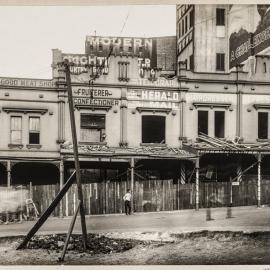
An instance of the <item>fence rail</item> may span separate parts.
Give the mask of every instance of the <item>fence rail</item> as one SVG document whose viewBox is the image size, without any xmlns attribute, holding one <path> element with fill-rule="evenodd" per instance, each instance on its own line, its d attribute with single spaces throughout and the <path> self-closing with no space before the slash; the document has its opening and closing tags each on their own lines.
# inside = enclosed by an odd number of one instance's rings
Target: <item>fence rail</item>
<svg viewBox="0 0 270 270">
<path fill-rule="evenodd" d="M 174 184 L 173 180 L 145 180 L 143 181 L 135 181 L 134 188 L 134 210 L 137 212 L 160 211 L 165 211 L 185 209 L 193 209 L 195 206 L 195 183 L 183 184 L 178 183 Z M 123 181 L 117 182 L 105 182 L 99 183 L 83 184 L 83 190 L 85 209 L 87 215 L 95 214 L 124 213 L 123 197 L 126 191 L 129 186 L 129 182 Z M 200 182 L 200 188 L 199 192 L 200 200 L 200 207 L 222 207 L 227 206 L 230 201 L 231 184 L 228 182 Z M 257 176 L 247 175 L 243 179 L 239 186 L 232 186 L 232 198 L 233 206 L 245 206 L 257 204 Z M 46 210 L 59 190 L 59 185 L 39 185 L 33 186 L 30 193 L 39 213 L 43 213 Z M 74 183 L 62 200 L 62 208 L 64 216 L 69 216 L 73 215 L 77 205 L 77 188 Z M 270 176 L 262 176 L 261 189 L 261 204 L 270 204 Z M 58 206 L 53 213 L 54 217 L 60 215 L 60 206 Z"/>
</svg>

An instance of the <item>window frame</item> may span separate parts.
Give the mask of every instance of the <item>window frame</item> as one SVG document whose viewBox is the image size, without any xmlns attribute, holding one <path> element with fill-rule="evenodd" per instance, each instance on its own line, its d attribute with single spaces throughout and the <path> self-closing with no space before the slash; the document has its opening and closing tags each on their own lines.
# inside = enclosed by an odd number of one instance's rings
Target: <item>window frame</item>
<svg viewBox="0 0 270 270">
<path fill-rule="evenodd" d="M 225 71 L 225 53 L 216 53 L 216 70 L 219 71 Z M 223 63 L 222 62 L 221 60 L 223 60 Z M 222 63 L 223 65 L 220 64 Z M 223 59 L 222 58 L 223 56 Z"/>
<path fill-rule="evenodd" d="M 141 115 L 141 144 L 157 144 L 166 145 L 166 120 L 167 120 L 166 116 L 162 115 L 145 114 Z M 150 117 L 154 118 L 154 117 L 158 118 L 163 119 L 164 123 L 164 138 L 163 142 L 146 142 L 142 140 L 144 139 L 143 132 L 143 119 L 147 118 L 146 117 L 150 118 Z"/>
<path fill-rule="evenodd" d="M 226 129 L 226 112 L 222 110 L 215 110 L 214 113 L 214 136 L 215 138 L 224 139 L 225 137 L 226 131 L 225 133 Z M 216 113 L 223 113 L 224 117 L 223 122 L 223 137 L 220 137 L 216 136 Z"/>
<path fill-rule="evenodd" d="M 225 26 L 225 9 L 223 8 L 216 8 L 216 26 Z"/>
<path fill-rule="evenodd" d="M 33 116 L 31 114 L 28 118 L 28 144 L 31 145 L 40 145 L 41 137 L 40 138 L 41 130 L 41 117 L 37 116 Z M 31 132 L 30 127 L 30 119 L 32 118 L 39 119 L 39 130 L 37 131 L 32 130 Z M 38 143 L 31 143 L 30 140 L 30 133 L 38 133 L 39 135 Z"/>
<path fill-rule="evenodd" d="M 202 112 L 207 114 L 207 130 L 206 134 L 204 131 L 203 133 L 207 135 L 209 134 L 209 111 L 207 110 L 198 110 L 197 113 L 197 132 L 198 136 L 200 135 L 199 124 L 199 114 Z"/>
<path fill-rule="evenodd" d="M 106 143 L 106 114 L 92 113 L 84 112 L 80 114 L 80 142 L 83 143 L 88 143 L 99 144 Z M 104 117 L 104 128 L 88 127 L 82 127 L 82 115 L 94 116 L 103 117 Z M 82 129 L 87 129 L 87 130 L 91 129 L 99 131 L 99 141 L 94 141 L 89 139 L 85 140 L 82 139 L 82 135 L 81 133 Z M 104 136 L 105 134 L 105 138 Z"/>
<path fill-rule="evenodd" d="M 269 138 L 269 113 L 265 111 L 258 111 L 257 118 L 257 125 L 258 123 L 257 130 L 257 138 L 260 140 L 268 140 Z M 267 115 L 267 119 L 266 124 L 267 122 L 266 130 L 267 134 L 266 138 L 263 138 L 258 135 L 260 135 L 259 128 L 260 128 L 259 125 L 260 121 L 259 120 L 259 115 L 263 115 L 261 114 L 265 114 Z"/>
<path fill-rule="evenodd" d="M 23 133 L 23 119 L 22 115 L 17 115 L 13 114 L 15 115 L 10 115 L 10 130 L 9 128 L 10 134 L 10 144 L 13 145 L 22 145 L 23 137 L 22 139 Z M 21 127 L 20 130 L 15 129 L 13 130 L 12 127 L 12 118 L 20 118 L 21 123 Z M 20 142 L 17 143 L 12 141 L 12 131 L 21 131 L 20 132 Z"/>
</svg>

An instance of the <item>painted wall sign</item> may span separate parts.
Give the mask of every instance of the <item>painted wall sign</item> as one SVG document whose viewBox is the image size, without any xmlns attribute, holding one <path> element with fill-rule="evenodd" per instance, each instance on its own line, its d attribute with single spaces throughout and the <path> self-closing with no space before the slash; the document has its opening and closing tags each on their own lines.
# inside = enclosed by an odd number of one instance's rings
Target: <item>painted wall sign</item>
<svg viewBox="0 0 270 270">
<path fill-rule="evenodd" d="M 63 60 L 67 59 L 70 63 L 73 63 L 73 66 L 70 66 L 70 70 L 71 74 L 75 75 L 79 75 L 83 73 L 88 73 L 88 71 L 91 75 L 95 75 L 98 71 L 101 76 L 102 74 L 107 75 L 109 71 L 108 59 L 107 61 L 105 56 L 88 55 L 82 54 L 63 54 Z M 101 68 L 99 67 L 104 66 Z"/>
<path fill-rule="evenodd" d="M 229 60 L 229 67 L 232 68 L 248 59 L 249 56 L 258 54 L 260 52 L 270 46 L 270 5 L 250 5 L 246 6 L 240 5 L 231 5 L 229 13 L 229 47 L 230 51 Z"/>
<path fill-rule="evenodd" d="M 113 99 L 100 99 L 92 98 L 94 99 L 84 97 L 78 98 L 79 97 L 74 97 L 73 99 L 75 107 L 77 105 L 83 105 L 106 106 L 118 106 L 120 102 L 119 100 Z"/>
<path fill-rule="evenodd" d="M 128 104 L 128 108 L 132 109 L 135 108 L 139 107 L 154 108 L 167 108 L 172 109 L 179 110 L 179 103 L 173 102 L 163 101 L 165 102 L 159 101 L 130 101 Z"/>
<path fill-rule="evenodd" d="M 0 76 L 0 85 L 5 86 L 21 87 L 25 87 L 44 88 L 54 88 L 55 86 L 54 82 L 51 80 L 47 80 L 29 79 L 9 78 L 1 78 Z"/>
<path fill-rule="evenodd" d="M 161 78 L 157 78 L 157 80 L 153 81 L 151 81 L 147 79 L 143 78 L 133 79 L 131 77 L 130 82 L 130 84 L 133 85 L 147 86 L 160 87 L 166 87 L 179 88 L 179 83 L 176 79 L 170 80 L 165 79 Z"/>
<path fill-rule="evenodd" d="M 196 93 L 188 93 L 186 96 L 186 102 L 189 103 L 196 102 L 200 102 L 219 103 L 232 103 L 232 104 L 236 103 L 236 97 L 233 95 L 228 94 L 224 95 L 208 94 L 202 95 L 204 94 L 199 95 Z"/>
<path fill-rule="evenodd" d="M 102 52 L 107 54 L 107 53 L 112 45 L 115 53 L 119 55 L 122 52 L 129 52 L 137 54 L 141 54 L 143 57 L 150 58 L 153 48 L 153 39 L 151 38 L 124 37 L 112 37 L 92 36 L 86 36 L 85 49 L 86 54 L 98 53 L 102 54 Z"/>
<path fill-rule="evenodd" d="M 136 90 L 128 89 L 127 96 L 128 99 L 131 100 L 150 100 L 154 101 L 171 102 L 179 102 L 179 93 L 175 91 L 171 91 L 151 90 Z"/>
<path fill-rule="evenodd" d="M 85 53 L 88 55 L 102 57 L 106 57 L 109 53 L 112 46 L 113 50 L 112 51 L 113 55 L 124 55 L 122 54 L 131 55 L 136 55 L 138 58 L 139 75 L 144 78 L 144 69 L 148 68 L 154 70 L 157 66 L 157 42 L 155 38 L 148 38 L 126 37 L 113 37 L 91 36 L 87 36 L 85 44 Z"/>
<path fill-rule="evenodd" d="M 120 89 L 116 89 L 100 88 L 93 87 L 93 89 L 88 88 L 90 87 L 77 87 L 73 86 L 72 88 L 73 96 L 76 97 L 91 97 L 91 91 L 93 90 L 93 97 L 96 98 L 107 98 L 105 99 L 121 98 L 121 93 Z"/>
</svg>

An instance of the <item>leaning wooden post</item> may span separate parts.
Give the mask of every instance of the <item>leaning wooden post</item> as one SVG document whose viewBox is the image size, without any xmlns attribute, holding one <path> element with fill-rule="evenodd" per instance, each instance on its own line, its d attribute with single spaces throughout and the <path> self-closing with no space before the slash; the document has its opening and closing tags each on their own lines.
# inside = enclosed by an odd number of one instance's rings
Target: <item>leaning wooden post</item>
<svg viewBox="0 0 270 270">
<path fill-rule="evenodd" d="M 257 207 L 261 207 L 261 153 L 259 153 L 258 156 L 258 172 L 257 187 Z"/>
<path fill-rule="evenodd" d="M 195 197 L 196 195 L 195 200 L 196 210 L 199 210 L 199 158 L 198 156 L 195 163 L 196 175 L 196 185 L 195 183 L 196 190 Z"/>
<path fill-rule="evenodd" d="M 131 170 L 131 180 L 130 187 L 132 196 L 131 199 L 131 211 L 134 212 L 134 158 L 131 158 L 131 164 L 130 162 Z"/>
<path fill-rule="evenodd" d="M 60 191 L 63 187 L 64 181 L 64 163 L 62 159 L 61 158 L 59 166 L 60 180 Z M 62 218 L 63 218 L 63 204 L 61 199 L 59 207 L 59 217 Z"/>
<path fill-rule="evenodd" d="M 80 213 L 82 232 L 82 238 L 83 242 L 84 250 L 86 250 L 87 244 L 87 232 L 85 218 L 85 214 L 83 196 L 81 181 L 80 166 L 79 159 L 78 146 L 76 128 L 74 110 L 74 106 L 73 101 L 71 84 L 70 69 L 68 60 L 65 60 L 64 62 L 66 77 L 66 79 L 68 98 L 70 117 L 71 129 L 73 146 L 74 156 L 76 174 L 77 186 L 78 198 L 80 202 Z"/>
<path fill-rule="evenodd" d="M 6 195 L 7 193 L 7 200 L 9 196 L 9 192 L 11 187 L 11 162 L 9 159 L 7 162 L 7 190 Z M 9 221 L 9 209 L 7 209 L 6 214 L 6 225 Z"/>
</svg>

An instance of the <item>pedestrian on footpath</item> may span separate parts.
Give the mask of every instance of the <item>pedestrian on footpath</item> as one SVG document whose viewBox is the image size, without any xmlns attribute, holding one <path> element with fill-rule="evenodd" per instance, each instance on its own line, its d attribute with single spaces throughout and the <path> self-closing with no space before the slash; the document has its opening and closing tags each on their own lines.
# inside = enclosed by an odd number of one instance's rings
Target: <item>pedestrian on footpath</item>
<svg viewBox="0 0 270 270">
<path fill-rule="evenodd" d="M 125 205 L 125 211 L 126 215 L 131 215 L 131 199 L 132 195 L 131 194 L 130 189 L 127 189 L 127 193 L 125 194 L 123 198 Z"/>
</svg>

